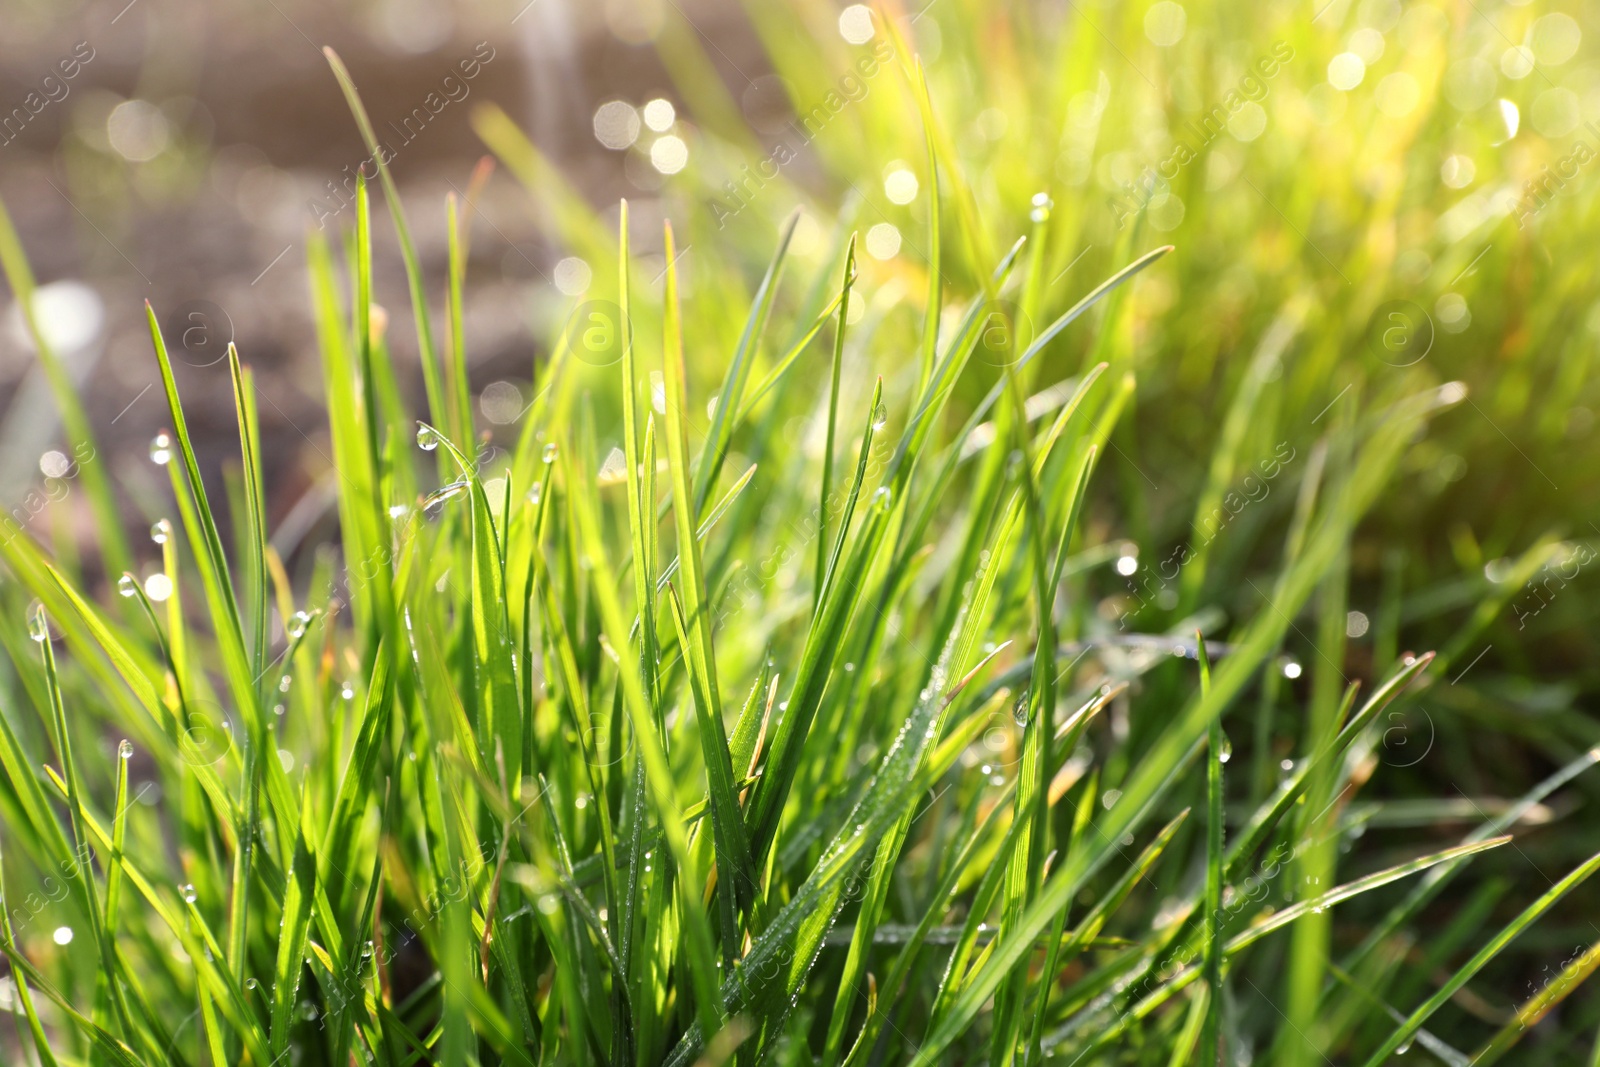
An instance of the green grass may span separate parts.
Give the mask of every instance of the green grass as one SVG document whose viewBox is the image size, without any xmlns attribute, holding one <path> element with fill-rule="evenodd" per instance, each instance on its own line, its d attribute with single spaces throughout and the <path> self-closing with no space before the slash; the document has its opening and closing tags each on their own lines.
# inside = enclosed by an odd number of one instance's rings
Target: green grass
<svg viewBox="0 0 1600 1067">
<path fill-rule="evenodd" d="M 1593 682 L 1579 542 L 1594 468 L 1581 465 L 1594 270 L 1579 231 L 1593 203 L 1558 200 L 1527 234 L 1492 216 L 1460 232 L 1437 174 L 1441 153 L 1477 153 L 1487 184 L 1526 164 L 1494 151 L 1491 115 L 1445 102 L 1444 64 L 1496 47 L 1466 9 L 1452 25 L 1409 14 L 1383 62 L 1423 87 L 1408 118 L 1381 121 L 1368 91 L 1319 128 L 1304 100 L 1359 15 L 1194 6 L 1182 45 L 1154 49 L 1137 10 L 1094 7 L 1060 16 L 947 0 L 924 20 L 879 12 L 877 41 L 895 53 L 817 137 L 805 186 L 781 169 L 729 220 L 709 204 L 742 161 L 764 156 L 689 27 L 671 21 L 658 45 L 690 114 L 691 163 L 647 209 L 587 205 L 504 114 L 486 105 L 472 121 L 559 242 L 594 268 L 578 321 L 553 325 L 516 425 L 475 425 L 463 318 L 474 194 L 449 202 L 447 284 L 438 316 L 388 168 L 379 209 L 361 185 L 352 233 L 311 237 L 306 254 L 338 493 L 338 539 L 280 559 L 271 543 L 249 346 L 228 359 L 239 431 L 219 494 L 193 439 L 153 310 L 149 330 L 171 422 L 156 545 L 128 545 L 103 468 L 83 467 L 100 552 L 80 560 L 61 529 L 0 540 L 0 887 L 18 1061 L 46 1064 L 697 1064 L 1380 1063 L 1411 1047 L 1452 1065 L 1536 1050 L 1542 1062 L 1594 1062 L 1594 839 L 1582 831 L 1600 733 L 1576 700 Z M 1144 74 L 1218 96 L 1278 40 L 1295 53 L 1265 99 L 1275 125 L 1255 141 L 1217 140 L 1174 178 L 1169 196 L 1122 227 L 1077 156 L 1166 158 L 1162 131 L 1190 113 Z M 857 60 L 820 5 L 750 3 L 749 15 L 802 114 Z M 1466 291 L 1473 324 L 1405 368 L 1379 358 L 1366 339 L 1375 308 Z M 405 299 L 413 310 L 423 403 L 370 305 Z M 374 229 L 389 214 L 410 292 L 373 291 Z M 94 443 L 75 391 L 40 345 L 73 444 Z M 921 193 L 906 207 L 877 193 L 887 160 L 914 160 Z M 19 297 L 33 282 L 8 218 L 0 213 L 0 262 Z M 120 573 L 138 558 L 171 581 L 165 605 Z M 356 85 L 328 58 L 369 149 L 374 139 Z M 902 254 L 878 259 L 869 227 L 897 226 Z"/>
</svg>

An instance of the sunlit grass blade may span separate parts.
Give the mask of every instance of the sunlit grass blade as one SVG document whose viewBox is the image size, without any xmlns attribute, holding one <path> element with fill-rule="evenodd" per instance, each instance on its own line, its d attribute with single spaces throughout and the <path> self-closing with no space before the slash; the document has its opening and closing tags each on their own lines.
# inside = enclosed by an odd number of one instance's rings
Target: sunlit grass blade
<svg viewBox="0 0 1600 1067">
<path fill-rule="evenodd" d="M 53 739 L 60 764 L 59 781 L 63 786 L 68 812 L 68 824 L 74 856 L 86 861 L 90 854 L 85 826 L 83 783 L 77 765 L 52 642 L 48 638 L 48 618 L 41 607 L 36 610 L 31 623 L 40 648 L 52 717 Z M 121 1039 L 132 1035 L 133 1029 L 120 984 L 117 980 L 116 947 L 107 932 L 93 869 L 84 861 L 74 882 L 102 967 L 96 979 L 93 1019 L 96 1027 L 104 1027 Z M 110 1028 L 114 1017 L 115 1029 Z"/>
<path fill-rule="evenodd" d="M 458 218 L 458 202 L 453 192 L 447 196 L 448 271 L 447 297 L 448 333 L 448 377 L 445 389 L 450 416 L 451 433 L 455 440 L 471 443 L 474 438 L 470 386 L 468 375 L 462 305 L 465 274 L 467 234 L 462 219 Z"/>
<path fill-rule="evenodd" d="M 59 1067 L 41 1021 L 30 990 L 28 977 L 13 965 L 16 1000 L 21 1014 L 26 1018 L 28 1030 L 37 1056 L 42 1067 Z M 5 882 L 3 852 L 3 842 L 0 842 L 0 934 L 3 938 L 3 946 L 8 955 L 16 951 L 15 931 L 10 917 L 12 910 L 10 903 L 5 900 L 4 886 Z"/>
<path fill-rule="evenodd" d="M 458 466 L 465 482 L 470 505 L 471 627 L 475 651 L 476 690 L 474 704 L 479 711 L 477 743 L 484 765 L 493 766 L 492 754 L 498 742 L 506 765 L 504 786 L 517 795 L 521 774 L 523 715 L 516 686 L 505 595 L 504 564 L 493 516 L 494 507 L 471 459 L 437 429 L 424 423 L 419 425 L 419 441 L 430 447 L 442 446 Z"/>
<path fill-rule="evenodd" d="M 303 825 L 295 847 L 288 885 L 283 900 L 283 914 L 279 929 L 271 997 L 271 1015 L 269 1052 L 275 1060 L 288 1052 L 291 1027 L 299 1005 L 298 990 L 304 968 L 316 879 L 316 863 L 309 849 Z"/>
<path fill-rule="evenodd" d="M 619 683 L 648 787 L 675 867 L 675 880 L 693 988 L 696 1014 L 704 1033 L 715 1033 L 726 1015 L 717 989 L 711 932 L 699 900 L 698 886 L 702 884 L 691 858 L 679 808 L 674 793 L 671 771 L 661 747 L 650 699 L 634 666 L 625 659 L 617 667 Z M 594 595 L 604 630 L 614 648 L 628 647 L 628 624 L 615 593 L 614 574 L 607 559 L 589 486 L 570 494 L 578 548 L 594 574 Z"/>
<path fill-rule="evenodd" d="M 683 593 L 674 593 L 675 608 L 680 603 L 682 642 L 697 714 L 697 724 L 707 776 L 723 913 L 724 964 L 730 968 L 737 952 L 737 920 L 733 909 L 750 906 L 757 884 L 734 785 L 735 771 L 731 763 L 723 718 L 712 635 L 712 619 L 696 528 L 701 509 L 698 496 L 692 491 L 685 416 L 688 400 L 672 230 L 669 224 L 664 237 L 667 260 L 663 354 L 668 454 Z M 718 406 L 737 404 L 737 390 L 730 385 Z M 776 260 L 769 272 L 768 283 L 773 285 L 780 260 Z M 749 329 L 760 331 L 754 320 Z"/>
<path fill-rule="evenodd" d="M 1207 994 L 1199 1046 L 1199 1062 L 1207 1067 L 1216 1067 L 1222 1052 L 1220 1040 L 1223 993 L 1221 918 L 1224 852 L 1224 793 L 1223 768 L 1231 754 L 1218 715 L 1212 718 L 1208 727 L 1206 762 L 1207 799 L 1205 910 L 1205 973 Z M 1196 652 L 1199 663 L 1202 695 L 1210 691 L 1211 665 L 1203 633 L 1196 631 Z"/>
<path fill-rule="evenodd" d="M 798 211 L 790 217 L 781 234 L 776 250 L 758 289 L 718 398 L 706 444 L 694 468 L 694 517 L 698 518 L 704 510 L 726 457 L 736 416 L 740 409 L 754 358 L 770 316 L 782 269 L 799 216 Z M 666 250 L 669 289 L 676 269 L 669 228 Z M 678 314 L 673 305 L 674 296 L 668 295 L 666 313 L 670 317 Z"/>
<path fill-rule="evenodd" d="M 1518 1008 L 1513 1018 L 1471 1058 L 1472 1065 L 1485 1067 L 1497 1061 L 1573 993 L 1600 968 L 1600 940 L 1582 952 L 1575 954 L 1565 962 L 1560 972 L 1554 976 L 1536 993 Z M 1418 1030 L 1419 1040 L 1424 1031 Z"/>
<path fill-rule="evenodd" d="M 1600 868 L 1600 854 L 1596 854 L 1572 871 L 1526 908 L 1486 943 L 1399 1026 L 1365 1062 L 1366 1067 L 1377 1067 L 1409 1041 L 1426 1020 L 1476 974 L 1510 942 L 1536 921 L 1568 893 Z"/>
<path fill-rule="evenodd" d="M 332 49 L 324 47 L 323 52 L 338 82 L 383 186 L 390 214 L 395 227 L 407 278 L 431 419 L 437 424 L 448 426 L 454 421 L 446 404 L 441 377 L 440 363 L 430 322 L 427 298 L 421 267 L 400 198 L 387 164 L 392 151 L 380 145 L 355 85 L 342 61 Z M 365 310 L 358 310 L 359 314 L 365 319 Z"/>
<path fill-rule="evenodd" d="M 1388 937 L 1419 913 L 1464 867 L 1460 862 L 1443 865 L 1427 874 L 1408 895 L 1372 926 L 1366 937 L 1340 964 L 1351 973 Z M 1498 836 L 1514 826 L 1549 795 L 1600 763 L 1600 744 L 1576 757 L 1539 782 L 1498 815 L 1485 821 L 1464 837 L 1462 844 L 1469 844 Z"/>
<path fill-rule="evenodd" d="M 1440 864 L 1459 861 L 1509 842 L 1511 838 L 1505 837 L 1444 850 L 1384 869 L 1267 915 L 1260 916 L 1243 931 L 1227 939 L 1223 953 L 1225 959 L 1230 959 L 1267 935 L 1288 926 L 1305 915 L 1312 914 Z M 1154 1011 L 1184 989 L 1204 977 L 1204 965 L 1188 965 L 1121 1013 L 1114 1024 L 1095 1033 L 1083 1051 L 1084 1055 L 1112 1045 L 1121 1040 L 1129 1029 L 1138 1026 Z"/>
<path fill-rule="evenodd" d="M 122 1067 L 144 1067 L 140 1060 L 129 1046 L 112 1033 L 75 1009 L 69 1000 L 48 981 L 15 947 L 9 939 L 0 949 L 10 959 L 10 965 L 18 974 L 19 986 L 28 983 L 56 1005 L 57 1010 L 90 1040 L 94 1049 Z M 38 1042 L 48 1042 L 37 1020 L 37 1008 L 30 1008 L 28 1014 Z M 40 1047 L 41 1061 L 45 1063 L 58 1063 L 49 1050 Z"/>
<path fill-rule="evenodd" d="M 850 291 L 855 279 L 855 238 L 852 234 L 847 250 L 841 285 L 831 367 L 825 442 L 822 459 L 815 572 L 814 579 L 814 608 L 819 607 L 827 569 L 827 523 L 830 506 L 841 371 L 846 332 Z"/>
<path fill-rule="evenodd" d="M 252 737 L 259 743 L 264 726 L 248 656 L 237 598 L 214 515 L 207 497 L 173 373 L 171 362 L 153 309 L 146 303 L 145 307 L 150 333 L 165 391 L 177 449 L 175 458 L 180 464 L 188 502 L 192 506 L 196 523 L 194 550 L 203 558 L 202 575 L 217 631 L 225 674 Z"/>
</svg>

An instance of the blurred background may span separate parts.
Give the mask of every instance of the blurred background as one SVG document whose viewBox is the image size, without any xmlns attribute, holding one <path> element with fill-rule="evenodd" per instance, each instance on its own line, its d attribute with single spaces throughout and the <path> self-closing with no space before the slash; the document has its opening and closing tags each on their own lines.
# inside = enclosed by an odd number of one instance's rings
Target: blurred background
<svg viewBox="0 0 1600 1067">
<path fill-rule="evenodd" d="M 331 46 L 343 57 L 369 102 L 374 122 L 400 143 L 392 171 L 414 211 L 419 249 L 430 276 L 442 282 L 445 261 L 444 196 L 464 189 L 484 146 L 468 122 L 469 108 L 492 100 L 537 137 L 596 202 L 658 190 L 662 176 L 629 183 L 618 155 L 597 141 L 591 116 L 600 100 L 670 97 L 670 82 L 652 48 L 665 18 L 664 3 L 542 1 L 527 6 L 430 2 L 226 4 L 137 0 L 134 4 L 6 2 L 0 44 L 0 96 L 9 115 L 0 122 L 0 186 L 42 287 L 41 308 L 120 472 L 138 483 L 145 447 L 166 419 L 157 395 L 142 392 L 156 379 L 141 303 L 150 300 L 182 361 L 201 368 L 222 360 L 230 338 L 261 376 L 268 479 L 277 502 L 292 502 L 315 476 L 316 454 L 302 432 L 320 436 L 319 374 L 304 267 L 307 228 L 353 226 L 353 175 L 376 176 L 321 48 Z M 509 182 L 494 182 L 480 205 L 468 308 L 474 383 L 531 377 L 534 346 L 528 316 L 562 297 L 552 273 L 564 254 L 532 223 L 525 194 Z M 40 478 L 39 456 L 57 437 L 57 418 L 14 307 L 0 346 L 0 480 L 4 499 L 22 499 Z M 191 376 L 198 434 L 233 434 L 226 373 Z M 747 65 L 761 62 L 753 37 L 728 6 L 690 2 L 698 22 Z M 379 270 L 405 294 L 391 229 L 379 227 Z"/>
</svg>

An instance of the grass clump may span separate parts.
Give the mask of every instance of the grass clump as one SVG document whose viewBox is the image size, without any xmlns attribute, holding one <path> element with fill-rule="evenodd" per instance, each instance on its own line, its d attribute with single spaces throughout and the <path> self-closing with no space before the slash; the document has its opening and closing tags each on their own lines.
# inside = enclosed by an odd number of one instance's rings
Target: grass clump
<svg viewBox="0 0 1600 1067">
<path fill-rule="evenodd" d="M 1284 374 L 1283 351 L 1316 313 L 1288 300 L 1200 433 L 1206 449 L 1171 466 L 1196 531 L 1223 508 L 1239 532 L 1186 542 L 1175 573 L 1128 597 L 1142 543 L 1165 544 L 1171 506 L 1128 458 L 1171 382 L 1148 358 L 1138 283 L 1184 267 L 1138 226 L 1115 239 L 1099 284 L 1059 283 L 1083 221 L 1045 201 L 1011 234 L 954 144 L 918 63 L 900 81 L 925 159 L 924 268 L 905 277 L 859 262 L 850 207 L 797 288 L 791 216 L 746 302 L 744 249 L 716 250 L 715 212 L 685 208 L 694 279 L 674 238 L 568 200 L 545 160 L 494 110 L 476 116 L 485 141 L 548 201 L 602 279 L 552 341 L 512 436 L 484 440 L 473 420 L 461 307 L 472 199 L 449 204 L 449 286 L 437 321 L 391 175 L 378 173 L 407 273 L 426 403 L 415 410 L 373 302 L 373 207 L 361 184 L 353 232 L 307 248 L 328 412 L 327 463 L 338 480 L 338 540 L 282 558 L 269 538 L 254 380 L 230 348 L 239 443 L 222 493 L 207 483 L 154 313 L 149 331 L 172 422 L 159 455 L 172 495 L 152 534 L 161 582 L 99 579 L 134 553 L 108 528 L 100 561 L 64 558 L 24 535 L 1 543 L 0 630 L 12 667 L 0 729 L 2 933 L 22 1054 L 42 1064 L 749 1064 L 1243 1062 L 1252 1048 L 1278 1062 L 1380 1062 L 1415 1043 L 1446 1062 L 1491 1061 L 1580 985 L 1600 956 L 1581 952 L 1509 1014 L 1460 1021 L 1465 986 L 1600 866 L 1580 855 L 1551 883 L 1458 883 L 1600 752 L 1552 742 L 1558 766 L 1460 830 L 1344 853 L 1388 809 L 1356 806 L 1387 733 L 1558 550 L 1548 539 L 1506 564 L 1505 580 L 1456 592 L 1440 652 L 1402 653 L 1399 632 L 1421 609 L 1387 598 L 1362 684 L 1345 673 L 1352 569 L 1411 453 L 1469 394 L 1422 369 L 1351 381 L 1361 398 L 1322 421 L 1310 369 Z M 757 17 L 780 69 L 802 64 L 801 50 L 770 15 Z M 1413 943 L 1446 898 L 1463 909 L 1431 951 Z M 28 271 L 7 225 L 0 250 L 14 291 L 26 296 Z M 374 138 L 354 84 L 329 57 L 368 146 Z M 887 83 L 851 121 L 887 123 Z M 1241 481 L 1282 486 L 1236 509 Z M 85 484 L 109 524 L 109 486 Z M 676 72 L 691 97 L 699 76 L 688 59 Z"/>
</svg>

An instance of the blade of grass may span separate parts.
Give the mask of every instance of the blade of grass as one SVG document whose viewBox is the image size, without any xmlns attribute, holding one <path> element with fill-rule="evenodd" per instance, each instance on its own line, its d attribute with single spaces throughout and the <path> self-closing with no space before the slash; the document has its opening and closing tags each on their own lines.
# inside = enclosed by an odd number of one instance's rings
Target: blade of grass
<svg viewBox="0 0 1600 1067">
<path fill-rule="evenodd" d="M 694 472 L 694 519 L 698 518 L 704 511 L 725 459 L 737 413 L 740 408 L 753 361 L 770 316 L 782 268 L 800 213 L 795 211 L 783 228 L 777 248 L 758 289 L 719 396 L 706 446 L 701 453 Z M 669 235 L 666 251 L 669 289 L 676 269 Z M 677 314 L 668 296 L 666 313 L 670 316 Z"/>
<path fill-rule="evenodd" d="M 274 1061 L 287 1054 L 290 1044 L 290 1031 L 299 1006 L 298 991 L 305 964 L 316 878 L 316 862 L 310 851 L 303 823 L 296 842 L 288 885 L 284 896 L 282 918 L 279 929 L 271 997 L 271 1016 L 268 1050 Z"/>
<path fill-rule="evenodd" d="M 1205 906 L 1205 972 L 1207 993 L 1199 1046 L 1200 1063 L 1206 1067 L 1217 1067 L 1222 1051 L 1220 1042 L 1223 993 L 1221 918 L 1223 874 L 1224 802 L 1223 767 L 1230 755 L 1221 725 L 1221 715 L 1216 715 L 1209 722 L 1206 759 L 1207 773 L 1207 813 Z M 1202 696 L 1209 693 L 1211 682 L 1211 666 L 1203 633 L 1196 630 L 1196 646 Z"/>
<path fill-rule="evenodd" d="M 713 942 L 707 920 L 700 905 L 697 887 L 703 885 L 693 864 L 674 793 L 672 773 L 656 732 L 657 728 L 650 700 L 634 667 L 625 659 L 618 664 L 617 674 L 647 782 L 674 865 L 681 916 L 693 988 L 696 1014 L 704 1033 L 715 1033 L 725 1016 L 722 1000 L 716 993 Z M 577 535 L 575 547 L 587 561 L 594 577 L 594 595 L 606 636 L 614 648 L 627 647 L 627 623 L 615 594 L 614 577 L 602 544 L 590 486 L 569 496 Z"/>
<path fill-rule="evenodd" d="M 826 434 L 822 462 L 814 585 L 814 613 L 820 606 L 827 566 L 827 523 L 830 504 L 841 371 L 846 331 L 850 291 L 855 279 L 855 237 L 852 233 L 847 249 L 838 305 L 839 309 L 830 370 L 830 387 L 827 413 Z"/>
<path fill-rule="evenodd" d="M 429 319 L 426 293 L 420 264 L 398 192 L 388 168 L 385 156 L 393 154 L 385 147 L 380 147 L 361 98 L 343 62 L 331 48 L 324 47 L 323 52 L 338 82 L 383 186 L 391 217 L 394 223 L 407 278 L 431 419 L 436 424 L 449 426 L 453 420 L 444 398 L 439 359 Z M 358 315 L 364 317 L 366 312 L 358 307 Z"/>
<path fill-rule="evenodd" d="M 1498 1060 L 1567 998 L 1600 967 L 1600 940 L 1586 950 L 1568 960 L 1557 975 L 1517 1010 L 1513 1018 L 1470 1059 L 1474 1067 L 1487 1067 Z M 1418 1030 L 1419 1040 L 1425 1031 Z"/>
<path fill-rule="evenodd" d="M 20 968 L 15 968 L 14 979 L 18 1006 L 26 1019 L 29 1032 L 41 1067 L 59 1067 L 34 1002 L 27 977 Z M 3 938 L 3 947 L 8 956 L 18 952 L 11 918 L 12 908 L 4 896 L 5 875 L 4 871 L 3 848 L 0 848 L 0 934 Z"/>
<path fill-rule="evenodd" d="M 695 526 L 701 509 L 699 498 L 691 493 L 687 427 L 683 413 L 689 409 L 672 230 L 670 224 L 665 227 L 666 283 L 663 356 L 666 400 L 667 442 L 683 590 L 681 598 L 674 591 L 674 601 L 682 616 L 683 643 L 697 715 L 702 754 L 707 771 L 711 817 L 723 898 L 724 965 L 731 968 L 738 947 L 736 907 L 749 907 L 757 885 L 736 793 L 722 711 L 705 578 Z M 719 404 L 737 404 L 737 392 L 726 392 Z M 775 261 L 768 274 L 772 283 L 780 261 Z"/>
<path fill-rule="evenodd" d="M 1572 871 L 1526 908 L 1492 938 L 1470 959 L 1453 973 L 1449 979 L 1396 1029 L 1365 1062 L 1365 1067 L 1378 1067 L 1410 1040 L 1433 1013 L 1448 1000 L 1511 941 L 1536 921 L 1569 892 L 1600 868 L 1600 854 L 1596 854 Z"/>
</svg>

